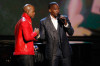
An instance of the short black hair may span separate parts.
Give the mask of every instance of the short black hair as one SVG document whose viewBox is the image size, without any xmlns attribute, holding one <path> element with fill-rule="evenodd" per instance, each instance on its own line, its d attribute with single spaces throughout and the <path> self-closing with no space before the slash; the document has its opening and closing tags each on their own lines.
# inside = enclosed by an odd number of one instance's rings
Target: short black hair
<svg viewBox="0 0 100 66">
<path fill-rule="evenodd" d="M 58 3 L 56 2 L 50 2 L 48 5 L 48 9 L 50 9 L 52 5 L 57 4 L 58 6 Z"/>
</svg>

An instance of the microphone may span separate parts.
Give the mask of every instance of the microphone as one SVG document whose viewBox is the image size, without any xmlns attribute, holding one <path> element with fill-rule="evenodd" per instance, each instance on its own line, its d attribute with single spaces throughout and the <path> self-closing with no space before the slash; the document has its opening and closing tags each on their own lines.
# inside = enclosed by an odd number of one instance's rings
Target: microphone
<svg viewBox="0 0 100 66">
<path fill-rule="evenodd" d="M 63 15 L 59 14 L 57 16 L 58 20 L 59 20 L 63 23 L 65 23 L 65 17 Z"/>
</svg>

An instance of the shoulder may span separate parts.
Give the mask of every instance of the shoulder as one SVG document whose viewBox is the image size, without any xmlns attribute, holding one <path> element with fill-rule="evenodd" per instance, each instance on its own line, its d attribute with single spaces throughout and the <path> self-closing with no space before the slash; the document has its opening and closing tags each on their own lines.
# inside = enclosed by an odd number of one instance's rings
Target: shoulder
<svg viewBox="0 0 100 66">
<path fill-rule="evenodd" d="M 20 20 L 21 27 L 22 26 L 28 26 L 29 25 L 27 21 L 29 21 L 24 17 L 23 16 Z"/>
<path fill-rule="evenodd" d="M 39 21 L 42 22 L 46 20 L 48 18 L 46 17 L 43 18 Z"/>
<path fill-rule="evenodd" d="M 40 20 L 40 22 L 44 22 L 43 23 L 48 21 L 49 19 L 50 21 L 50 15 L 49 15 L 45 17 Z"/>
<path fill-rule="evenodd" d="M 45 17 L 40 20 L 40 24 L 45 24 L 47 21 L 47 17 Z"/>
<path fill-rule="evenodd" d="M 28 20 L 24 17 L 23 16 L 20 20 L 20 23 L 23 24 L 27 24 L 28 22 Z"/>
<path fill-rule="evenodd" d="M 26 23 L 27 21 L 28 20 L 24 17 L 22 17 L 21 20 L 22 23 Z"/>
</svg>

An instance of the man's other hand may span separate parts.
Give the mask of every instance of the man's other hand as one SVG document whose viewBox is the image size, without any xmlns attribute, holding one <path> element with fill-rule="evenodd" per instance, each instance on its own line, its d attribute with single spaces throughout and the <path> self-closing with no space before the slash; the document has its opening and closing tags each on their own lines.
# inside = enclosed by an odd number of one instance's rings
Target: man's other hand
<svg viewBox="0 0 100 66">
<path fill-rule="evenodd" d="M 34 31 L 35 32 L 38 34 L 39 34 L 39 28 L 35 28 Z"/>
</svg>

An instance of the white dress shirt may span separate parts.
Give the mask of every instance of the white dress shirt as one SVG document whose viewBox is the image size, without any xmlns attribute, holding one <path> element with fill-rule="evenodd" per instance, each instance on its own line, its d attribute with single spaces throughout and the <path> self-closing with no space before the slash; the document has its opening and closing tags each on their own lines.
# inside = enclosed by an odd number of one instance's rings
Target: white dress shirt
<svg viewBox="0 0 100 66">
<path fill-rule="evenodd" d="M 55 18 L 50 15 L 51 19 L 52 22 L 56 30 L 57 30 L 58 26 L 58 22 L 57 18 Z"/>
</svg>

